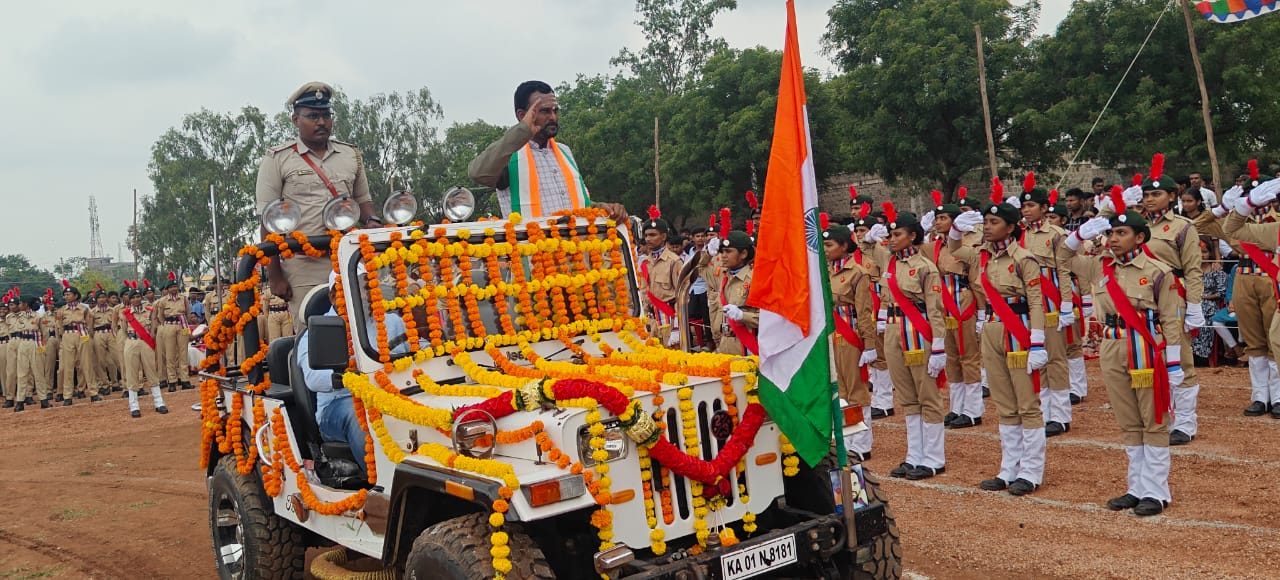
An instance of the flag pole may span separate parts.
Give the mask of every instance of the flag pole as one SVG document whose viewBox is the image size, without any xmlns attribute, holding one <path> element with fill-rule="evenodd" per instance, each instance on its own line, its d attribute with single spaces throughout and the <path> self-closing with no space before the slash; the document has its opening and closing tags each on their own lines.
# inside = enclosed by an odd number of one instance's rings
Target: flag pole
<svg viewBox="0 0 1280 580">
<path fill-rule="evenodd" d="M 1189 0 L 1180 1 L 1184 16 L 1191 55 L 1201 97 L 1201 109 L 1206 135 L 1206 140 L 1214 186 L 1223 191 L 1223 183 L 1220 179 L 1216 152 L 1214 135 L 1210 112 L 1209 97 L 1201 64 L 1198 53 L 1198 48 L 1194 34 L 1193 21 L 1189 6 Z"/>
</svg>

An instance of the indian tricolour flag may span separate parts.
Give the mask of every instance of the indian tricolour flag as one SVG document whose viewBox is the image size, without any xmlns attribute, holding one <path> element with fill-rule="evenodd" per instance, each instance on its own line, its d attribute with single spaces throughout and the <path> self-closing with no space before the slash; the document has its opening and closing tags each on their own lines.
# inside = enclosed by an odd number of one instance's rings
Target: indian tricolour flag
<svg viewBox="0 0 1280 580">
<path fill-rule="evenodd" d="M 772 146 L 768 168 L 752 284 L 747 304 L 759 308 L 760 395 L 763 405 L 806 463 L 813 466 L 827 455 L 832 440 L 834 391 L 829 336 L 833 326 L 828 277 L 825 268 L 818 216 L 818 198 L 808 122 L 804 80 L 800 62 L 793 2 L 787 1 L 788 20 Z"/>
</svg>

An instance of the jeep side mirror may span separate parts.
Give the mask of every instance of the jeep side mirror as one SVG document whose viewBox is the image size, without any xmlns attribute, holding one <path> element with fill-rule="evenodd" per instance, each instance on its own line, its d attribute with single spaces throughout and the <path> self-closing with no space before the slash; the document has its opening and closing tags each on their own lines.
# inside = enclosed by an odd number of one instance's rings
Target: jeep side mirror
<svg viewBox="0 0 1280 580">
<path fill-rule="evenodd" d="M 311 369 L 341 371 L 347 369 L 349 360 L 348 355 L 347 335 L 344 320 L 337 316 L 322 316 L 318 315 L 309 317 L 307 322 L 308 358 L 308 363 Z"/>
</svg>

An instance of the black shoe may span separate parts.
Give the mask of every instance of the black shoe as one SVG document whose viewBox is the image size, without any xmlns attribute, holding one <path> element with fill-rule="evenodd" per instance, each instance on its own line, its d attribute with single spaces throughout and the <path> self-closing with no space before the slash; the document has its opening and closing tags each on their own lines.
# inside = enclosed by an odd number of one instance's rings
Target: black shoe
<svg viewBox="0 0 1280 580">
<path fill-rule="evenodd" d="M 1140 516 L 1152 516 L 1160 514 L 1166 506 L 1165 502 L 1152 498 L 1142 498 L 1133 509 L 1134 514 Z"/>
<path fill-rule="evenodd" d="M 1259 401 L 1254 401 L 1242 412 L 1246 416 L 1260 416 L 1267 413 L 1269 409 L 1267 404 Z"/>
<path fill-rule="evenodd" d="M 25 410 L 25 403 L 21 402 L 18 402 L 14 407 L 14 412 L 21 412 Z"/>
<path fill-rule="evenodd" d="M 1069 431 L 1070 429 L 1070 424 L 1054 421 L 1046 423 L 1045 432 L 1046 437 L 1052 437 L 1060 435 Z"/>
<path fill-rule="evenodd" d="M 194 385 L 187 381 L 183 381 L 180 383 L 182 391 L 183 390 L 189 390 L 194 388 Z"/>
<path fill-rule="evenodd" d="M 87 396 L 85 391 L 79 391 L 74 393 L 74 398 L 83 399 L 85 399 Z"/>
<path fill-rule="evenodd" d="M 916 466 L 915 468 L 910 470 L 905 474 L 905 478 L 912 481 L 927 479 L 945 472 L 945 467 L 933 468 L 922 466 Z"/>
<path fill-rule="evenodd" d="M 167 407 L 162 405 L 163 406 L 156 407 L 155 410 L 158 414 L 166 414 L 170 411 L 168 411 Z"/>
<path fill-rule="evenodd" d="M 982 420 L 981 417 L 972 417 L 965 415 L 960 415 L 948 426 L 953 429 L 962 429 L 977 426 L 982 424 Z"/>
<path fill-rule="evenodd" d="M 14 407 L 15 403 L 16 402 L 12 399 L 7 399 L 4 403 L 2 407 L 3 408 L 10 408 Z"/>
<path fill-rule="evenodd" d="M 109 388 L 113 392 L 118 392 L 122 391 L 122 387 L 119 385 L 115 385 Z"/>
<path fill-rule="evenodd" d="M 90 397 L 90 401 L 93 402 L 101 402 L 102 398 L 98 395 L 94 395 Z"/>
<path fill-rule="evenodd" d="M 63 401 L 63 397 L 61 394 L 57 394 L 54 400 L 54 402 L 61 402 Z"/>
<path fill-rule="evenodd" d="M 883 409 L 872 407 L 871 415 L 873 419 L 882 418 L 894 415 L 894 409 Z"/>
<path fill-rule="evenodd" d="M 168 392 L 176 392 L 178 385 L 177 383 L 168 383 Z"/>
<path fill-rule="evenodd" d="M 124 389 L 121 393 L 121 398 L 123 399 L 127 399 L 128 397 L 129 391 Z"/>
<path fill-rule="evenodd" d="M 985 480 L 980 483 L 979 487 L 984 490 L 989 491 L 1001 491 L 1007 489 L 1009 485 L 1006 481 L 998 477 L 986 480 Z"/>
<path fill-rule="evenodd" d="M 1039 486 L 1030 482 L 1022 477 L 1009 484 L 1008 491 L 1011 495 L 1017 496 L 1021 496 L 1029 494 L 1035 491 Z"/>
<path fill-rule="evenodd" d="M 1106 504 L 1108 508 L 1113 511 L 1120 511 L 1133 508 L 1137 506 L 1140 500 L 1132 494 L 1126 493 L 1125 495 L 1110 499 Z"/>
<path fill-rule="evenodd" d="M 1280 419 L 1280 404 L 1272 404 L 1270 408 L 1270 413 L 1271 417 L 1276 419 Z"/>
<path fill-rule="evenodd" d="M 23 402 L 29 405 L 35 405 L 35 400 L 31 397 L 29 396 L 25 398 Z M 45 400 L 48 400 L 47 396 Z"/>
<path fill-rule="evenodd" d="M 72 406 L 73 402 L 71 399 L 64 399 L 63 402 L 63 406 Z"/>
<path fill-rule="evenodd" d="M 98 389 L 98 395 L 102 397 L 108 396 L 110 392 L 111 392 L 109 388 L 105 387 Z"/>
<path fill-rule="evenodd" d="M 1170 445 L 1175 446 L 1186 445 L 1193 441 L 1195 437 L 1188 434 L 1180 430 L 1173 430 L 1170 434 Z"/>
<path fill-rule="evenodd" d="M 956 420 L 960 415 L 953 412 L 945 414 L 943 422 L 945 426 L 951 426 L 952 422 Z"/>
<path fill-rule="evenodd" d="M 142 413 L 138 410 L 131 410 L 130 414 L 132 418 L 140 418 Z"/>
<path fill-rule="evenodd" d="M 1069 395 L 1071 405 L 1078 405 L 1083 401 L 1083 397 L 1073 393 Z"/>
<path fill-rule="evenodd" d="M 909 472 L 916 467 L 912 465 L 904 462 L 897 467 L 891 470 L 889 474 L 891 477 L 898 478 L 905 478 Z"/>
<path fill-rule="evenodd" d="M 988 386 L 983 386 L 982 389 L 983 395 L 981 397 L 985 399 L 990 397 L 990 390 Z"/>
<path fill-rule="evenodd" d="M 50 400 L 48 399 L 44 399 L 40 401 L 40 408 L 45 409 L 49 408 L 52 406 Z"/>
</svg>

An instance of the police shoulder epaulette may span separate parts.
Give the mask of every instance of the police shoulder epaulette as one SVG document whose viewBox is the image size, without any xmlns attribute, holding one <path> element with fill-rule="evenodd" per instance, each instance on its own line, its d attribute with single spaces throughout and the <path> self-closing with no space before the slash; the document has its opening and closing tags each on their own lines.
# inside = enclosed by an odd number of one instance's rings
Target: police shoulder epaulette
<svg viewBox="0 0 1280 580">
<path fill-rule="evenodd" d="M 353 143 L 342 141 L 343 140 L 332 139 L 331 141 L 335 143 L 341 144 L 358 150 L 359 146 Z"/>
<path fill-rule="evenodd" d="M 293 147 L 296 142 L 287 142 L 268 148 L 268 155 L 273 155 L 279 152 L 287 150 Z"/>
</svg>

